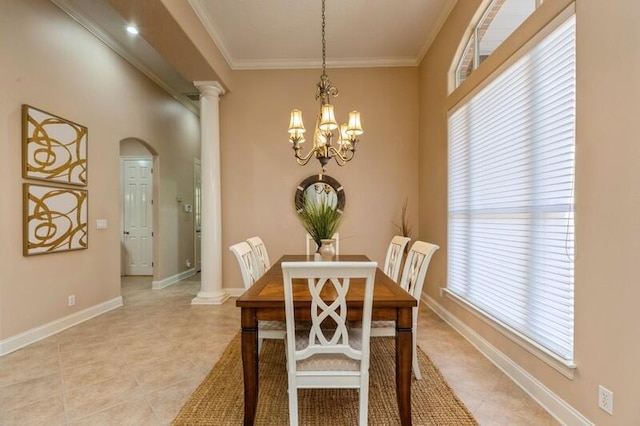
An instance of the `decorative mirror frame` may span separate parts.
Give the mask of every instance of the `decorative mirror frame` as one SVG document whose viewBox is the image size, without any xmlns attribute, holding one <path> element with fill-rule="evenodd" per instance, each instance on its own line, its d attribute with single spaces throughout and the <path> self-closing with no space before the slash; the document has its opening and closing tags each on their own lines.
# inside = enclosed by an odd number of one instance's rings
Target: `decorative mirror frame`
<svg viewBox="0 0 640 426">
<path fill-rule="evenodd" d="M 340 183 L 334 178 L 325 174 L 319 174 L 310 176 L 303 180 L 298 186 L 296 190 L 294 202 L 295 202 L 296 211 L 299 212 L 304 208 L 305 192 L 311 185 L 322 184 L 330 186 L 335 191 L 337 198 L 337 210 L 342 213 L 344 210 L 346 199 L 344 189 Z"/>
</svg>

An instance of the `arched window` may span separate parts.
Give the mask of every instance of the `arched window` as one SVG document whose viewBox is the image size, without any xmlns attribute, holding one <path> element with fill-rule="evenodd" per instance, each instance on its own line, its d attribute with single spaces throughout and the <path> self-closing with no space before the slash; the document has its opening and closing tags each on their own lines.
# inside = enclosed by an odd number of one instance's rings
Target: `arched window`
<svg viewBox="0 0 640 426">
<path fill-rule="evenodd" d="M 573 2 L 565 2 L 565 9 L 555 10 L 560 2 L 547 2 L 540 10 L 544 18 L 536 31 L 519 37 L 527 42 L 509 54 L 500 53 L 505 61 L 488 70 L 485 66 L 474 78 L 451 94 L 448 124 L 449 142 L 448 185 L 448 263 L 447 294 L 488 321 L 504 334 L 567 376 L 573 376 L 574 290 L 574 198 L 576 79 L 576 22 Z"/>
<path fill-rule="evenodd" d="M 473 27 L 468 40 L 455 68 L 455 87 L 459 86 L 495 49 L 529 17 L 542 2 L 542 0 L 492 0 L 481 15 L 479 20 Z"/>
</svg>

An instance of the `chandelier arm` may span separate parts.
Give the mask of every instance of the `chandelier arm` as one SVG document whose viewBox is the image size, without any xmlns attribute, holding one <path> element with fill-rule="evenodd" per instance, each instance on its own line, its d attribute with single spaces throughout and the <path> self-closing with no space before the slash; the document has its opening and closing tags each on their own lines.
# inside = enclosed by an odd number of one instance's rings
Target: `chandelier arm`
<svg viewBox="0 0 640 426">
<path fill-rule="evenodd" d="M 341 166 L 342 166 L 351 160 L 354 156 L 354 155 L 353 151 L 348 151 L 347 155 L 342 155 L 339 150 L 332 146 L 331 145 L 328 149 L 328 156 L 335 159 L 336 163 Z M 348 154 L 351 153 L 351 155 Z"/>
<path fill-rule="evenodd" d="M 352 149 L 348 150 L 345 156 L 343 157 L 347 159 L 346 161 L 350 161 L 354 158 L 355 154 L 355 150 L 350 150 Z"/>
<path fill-rule="evenodd" d="M 309 163 L 309 162 L 313 156 L 316 152 L 316 150 L 312 150 L 306 155 L 302 156 L 300 155 L 301 149 L 301 148 L 296 149 L 294 148 L 295 153 L 294 153 L 297 163 L 303 166 Z"/>
<path fill-rule="evenodd" d="M 309 155 L 304 161 L 297 157 L 296 156 L 296 161 L 299 165 L 304 166 L 309 163 L 309 162 L 311 158 Z"/>
</svg>

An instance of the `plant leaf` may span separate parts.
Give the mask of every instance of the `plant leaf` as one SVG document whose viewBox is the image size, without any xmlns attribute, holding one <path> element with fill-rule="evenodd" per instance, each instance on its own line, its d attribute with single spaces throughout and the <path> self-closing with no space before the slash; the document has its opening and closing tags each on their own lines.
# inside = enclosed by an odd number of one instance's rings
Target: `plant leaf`
<svg viewBox="0 0 640 426">
<path fill-rule="evenodd" d="M 299 211 L 298 216 L 303 226 L 320 248 L 322 239 L 330 239 L 337 230 L 343 219 L 343 214 L 334 207 L 330 205 L 328 200 L 324 199 L 320 201 L 314 201 L 306 200 L 303 209 Z"/>
</svg>

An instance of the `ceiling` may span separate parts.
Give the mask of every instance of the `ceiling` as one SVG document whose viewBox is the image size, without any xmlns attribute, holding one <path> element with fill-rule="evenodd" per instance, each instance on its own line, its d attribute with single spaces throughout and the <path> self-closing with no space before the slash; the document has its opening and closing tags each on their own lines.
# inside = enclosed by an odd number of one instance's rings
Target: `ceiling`
<svg viewBox="0 0 640 426">
<path fill-rule="evenodd" d="M 320 66 L 322 49 L 321 38 L 321 0 L 188 0 L 190 4 L 224 56 L 232 69 L 305 68 Z M 326 32 L 327 62 L 333 66 L 348 67 L 396 66 L 416 66 L 419 62 L 455 3 L 454 0 L 332 0 L 326 0 Z"/>
<path fill-rule="evenodd" d="M 232 70 L 261 69 L 316 68 L 321 66 L 321 0 L 188 0 L 188 4 Z M 327 67 L 417 66 L 457 0 L 326 0 L 326 49 Z M 154 44 L 163 28 L 153 28 L 153 16 L 170 0 L 126 0 L 51 0 L 58 6 L 180 101 L 197 92 L 192 83 L 191 74 L 183 67 L 179 72 L 167 59 L 170 55 Z M 126 33 L 125 26 L 131 22 L 145 22 L 138 36 L 133 37 Z M 193 98 L 190 105 L 197 108 Z M 165 21 L 155 26 L 167 25 Z M 127 19 L 123 18 L 125 8 Z"/>
</svg>

